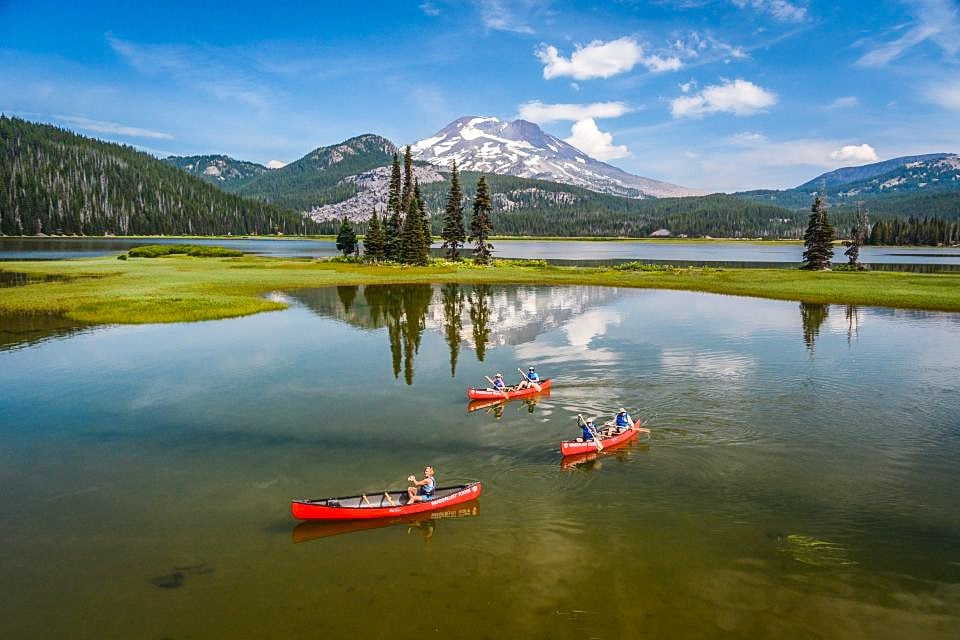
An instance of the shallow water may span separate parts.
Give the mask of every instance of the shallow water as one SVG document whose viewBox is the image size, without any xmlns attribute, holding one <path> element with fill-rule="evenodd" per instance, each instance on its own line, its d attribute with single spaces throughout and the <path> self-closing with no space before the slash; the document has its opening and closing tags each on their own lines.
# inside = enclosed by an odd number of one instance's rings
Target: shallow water
<svg viewBox="0 0 960 640">
<path fill-rule="evenodd" d="M 207 323 L 97 328 L 0 345 L 0 602 L 0 638 L 374 637 L 736 637 L 951 638 L 960 633 L 960 518 L 958 510 L 960 315 L 815 305 L 680 292 L 581 287 L 347 287 L 282 294 L 293 306 L 285 311 Z M 444 517 L 356 531 L 297 525 L 288 514 L 289 500 L 400 486 L 425 464 L 435 464 L 442 485 L 476 477 L 486 485 L 478 504 Z M 575 434 L 574 414 L 606 415 L 621 404 L 650 421 L 652 438 L 574 466 L 561 464 L 557 442 Z M 556 385 L 548 397 L 468 412 L 464 389 L 499 370 L 509 377 L 531 361 Z"/>
<path fill-rule="evenodd" d="M 564 241 L 512 240 L 495 242 L 495 256 L 503 258 L 542 259 L 561 264 L 602 265 L 637 260 L 653 263 L 686 265 L 775 267 L 800 265 L 803 248 L 797 244 L 737 242 Z M 323 258 L 338 255 L 334 242 L 325 240 L 275 239 L 81 238 L 0 238 L 0 260 L 45 260 L 93 257 L 123 252 L 135 246 L 160 243 L 185 243 L 224 246 L 257 255 L 291 258 Z M 920 271 L 960 270 L 960 250 L 947 247 L 862 247 L 861 262 L 883 270 Z M 846 263 L 842 248 L 837 248 L 834 259 L 836 263 Z M 438 243 L 433 246 L 435 255 L 443 254 Z"/>
</svg>

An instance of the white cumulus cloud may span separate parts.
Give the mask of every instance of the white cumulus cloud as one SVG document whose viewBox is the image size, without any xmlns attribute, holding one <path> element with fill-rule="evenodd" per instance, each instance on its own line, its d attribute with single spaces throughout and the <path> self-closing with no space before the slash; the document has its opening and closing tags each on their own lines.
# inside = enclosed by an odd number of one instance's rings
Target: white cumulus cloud
<svg viewBox="0 0 960 640">
<path fill-rule="evenodd" d="M 613 145 L 612 134 L 600 131 L 595 122 L 592 118 L 586 118 L 575 123 L 571 129 L 572 135 L 564 140 L 565 141 L 590 156 L 602 160 L 610 160 L 627 157 L 630 153 L 627 147 L 622 145 Z"/>
<path fill-rule="evenodd" d="M 539 101 L 532 101 L 521 104 L 518 111 L 520 118 L 541 124 L 558 121 L 578 121 L 590 118 L 615 118 L 623 115 L 631 110 L 626 103 L 617 101 L 586 104 L 545 104 Z"/>
<path fill-rule="evenodd" d="M 606 42 L 595 40 L 585 46 L 577 46 L 570 57 L 563 57 L 557 48 L 551 45 L 542 45 L 536 54 L 539 60 L 544 64 L 543 75 L 545 79 L 568 76 L 578 80 L 610 77 L 628 72 L 638 64 L 645 65 L 652 73 L 676 70 L 682 67 L 682 61 L 674 56 L 645 55 L 642 46 L 632 37 L 623 37 L 618 39 Z"/>
<path fill-rule="evenodd" d="M 829 155 L 831 159 L 845 162 L 849 161 L 854 162 L 866 162 L 877 161 L 878 157 L 875 150 L 871 145 L 865 143 L 860 145 L 847 145 L 830 153 Z"/>
<path fill-rule="evenodd" d="M 674 118 L 695 117 L 710 113 L 725 112 L 740 116 L 751 115 L 764 110 L 777 102 L 777 95 L 747 80 L 738 79 L 731 81 L 725 81 L 720 85 L 711 85 L 706 87 L 698 94 L 678 97 L 671 101 L 671 110 Z"/>
<path fill-rule="evenodd" d="M 267 162 L 266 167 L 273 169 L 278 169 L 284 167 L 288 163 L 278 160 L 274 159 Z"/>
</svg>

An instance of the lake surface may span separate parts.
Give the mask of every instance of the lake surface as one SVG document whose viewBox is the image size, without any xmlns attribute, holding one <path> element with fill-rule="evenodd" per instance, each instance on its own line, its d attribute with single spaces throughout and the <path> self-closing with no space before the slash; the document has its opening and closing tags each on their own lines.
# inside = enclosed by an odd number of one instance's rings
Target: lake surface
<svg viewBox="0 0 960 640">
<path fill-rule="evenodd" d="M 543 259 L 561 263 L 596 265 L 638 260 L 654 263 L 724 266 L 753 266 L 772 267 L 799 264 L 802 260 L 802 247 L 797 244 L 770 244 L 737 242 L 567 241 L 510 240 L 496 242 L 495 256 L 503 258 Z M 184 239 L 162 238 L 137 239 L 125 238 L 0 238 L 0 260 L 41 260 L 92 257 L 124 252 L 133 247 L 148 244 L 185 243 L 225 246 L 253 254 L 278 257 L 323 258 L 339 255 L 334 242 L 326 240 L 275 239 Z M 960 269 L 960 248 L 936 247 L 864 247 L 861 251 L 861 262 L 890 270 L 898 265 L 912 265 L 903 270 Z M 835 251 L 835 263 L 846 263 L 842 247 Z M 434 244 L 434 252 L 440 256 L 440 244 Z"/>
<path fill-rule="evenodd" d="M 273 294 L 291 302 L 289 310 L 230 320 L 176 325 L 79 327 L 0 319 L 0 590 L 2 638 L 418 637 L 459 638 L 960 638 L 960 392 L 960 315 L 794 303 L 692 293 L 587 287 L 420 286 L 339 288 Z M 401 487 L 427 463 L 436 466 L 441 484 L 480 478 L 486 487 L 479 501 L 435 518 L 365 530 L 296 523 L 289 515 L 289 500 Z M 575 414 L 608 415 L 621 405 L 649 421 L 653 437 L 596 458 L 561 464 L 558 442 L 576 434 Z M 530 362 L 555 383 L 549 397 L 491 407 L 467 406 L 465 388 L 500 370 L 511 380 Z"/>
</svg>

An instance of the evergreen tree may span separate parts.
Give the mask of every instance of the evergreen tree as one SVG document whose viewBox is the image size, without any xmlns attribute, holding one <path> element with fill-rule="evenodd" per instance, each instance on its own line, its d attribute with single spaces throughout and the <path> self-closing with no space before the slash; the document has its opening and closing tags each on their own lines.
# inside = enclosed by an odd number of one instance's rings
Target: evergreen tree
<svg viewBox="0 0 960 640">
<path fill-rule="evenodd" d="M 806 249 L 803 254 L 804 263 L 802 268 L 816 270 L 825 270 L 830 268 L 833 251 L 834 228 L 829 222 L 826 211 L 825 195 L 818 193 L 812 206 L 807 229 L 804 235 L 804 245 Z"/>
<path fill-rule="evenodd" d="M 459 249 L 466 241 L 466 234 L 464 220 L 463 195 L 459 180 L 458 169 L 454 161 L 451 173 L 451 183 L 444 214 L 441 235 L 443 239 L 443 247 L 446 251 L 447 260 L 460 261 Z"/>
<path fill-rule="evenodd" d="M 364 239 L 364 249 L 367 256 L 371 259 L 377 261 L 381 260 L 385 258 L 385 237 L 377 213 L 376 208 L 374 208 L 368 225 L 368 229 Z"/>
<path fill-rule="evenodd" d="M 358 247 L 357 236 L 350 222 L 345 218 L 343 218 L 336 241 L 336 248 L 346 256 L 356 251 Z"/>
<path fill-rule="evenodd" d="M 422 255 L 423 264 L 429 263 L 430 251 L 432 241 L 432 235 L 431 218 L 428 212 L 427 207 L 421 193 L 419 182 L 415 177 L 414 182 L 414 200 L 416 201 L 423 229 L 423 243 L 420 248 Z"/>
<path fill-rule="evenodd" d="M 394 154 L 388 195 L 387 212 L 390 216 L 385 220 L 384 229 L 384 258 L 393 261 L 400 261 L 403 225 L 401 198 L 402 181 L 399 156 Z"/>
<path fill-rule="evenodd" d="M 476 263 L 486 265 L 491 261 L 491 252 L 494 246 L 487 241 L 492 231 L 491 217 L 492 205 L 485 178 L 481 176 L 478 182 L 473 205 L 473 213 L 471 221 L 469 242 L 474 243 L 474 259 Z"/>
<path fill-rule="evenodd" d="M 401 200 L 401 211 L 408 211 L 410 198 L 413 198 L 414 176 L 411 147 L 408 145 L 405 150 L 404 155 L 404 165 L 403 180 Z"/>
<path fill-rule="evenodd" d="M 855 223 L 851 230 L 849 239 L 843 243 L 847 248 L 844 253 L 848 258 L 848 265 L 851 267 L 860 268 L 859 255 L 860 247 L 869 240 L 869 229 L 867 213 L 863 208 L 861 203 L 858 202 L 857 215 Z"/>
<path fill-rule="evenodd" d="M 423 236 L 423 226 L 416 198 L 410 198 L 403 229 L 401 253 L 400 260 L 407 264 L 425 265 L 426 260 L 423 254 L 423 246 L 425 242 Z"/>
</svg>

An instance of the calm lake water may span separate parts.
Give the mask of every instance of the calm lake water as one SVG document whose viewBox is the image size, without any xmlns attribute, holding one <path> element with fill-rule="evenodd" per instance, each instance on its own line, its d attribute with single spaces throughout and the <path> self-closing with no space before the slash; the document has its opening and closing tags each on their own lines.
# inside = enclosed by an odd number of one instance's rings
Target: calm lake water
<svg viewBox="0 0 960 640">
<path fill-rule="evenodd" d="M 351 287 L 273 294 L 292 302 L 289 310 L 208 323 L 83 328 L 41 319 L 0 320 L 0 590 L 2 638 L 420 637 L 457 638 L 960 638 L 960 410 L 960 315 L 793 303 L 691 293 L 587 287 L 419 286 Z M 288 500 L 402 486 L 427 463 L 436 466 L 441 484 L 476 478 L 486 483 L 479 502 L 437 518 L 363 531 L 294 522 Z M 574 414 L 608 415 L 622 404 L 651 423 L 652 438 L 575 465 L 561 464 L 558 440 L 576 434 Z M 549 397 L 468 411 L 465 388 L 500 370 L 511 378 L 530 362 L 556 381 Z"/>
<path fill-rule="evenodd" d="M 654 263 L 700 264 L 721 266 L 747 263 L 751 266 L 784 266 L 801 263 L 803 248 L 795 244 L 765 244 L 741 242 L 708 242 L 550 241 L 519 240 L 496 242 L 495 256 L 505 258 L 540 259 L 577 264 L 599 264 L 638 260 Z M 252 254 L 280 257 L 320 258 L 338 255 L 334 242 L 325 240 L 193 239 L 152 238 L 147 239 L 109 238 L 0 238 L 0 260 L 40 260 L 91 257 L 123 252 L 135 246 L 160 243 L 189 243 L 231 247 Z M 897 265 L 912 265 L 907 270 L 960 269 L 960 248 L 928 247 L 863 247 L 860 259 L 865 263 L 889 269 Z M 835 262 L 847 262 L 841 247 L 836 251 Z M 434 252 L 440 255 L 440 244 L 434 244 Z"/>
</svg>

